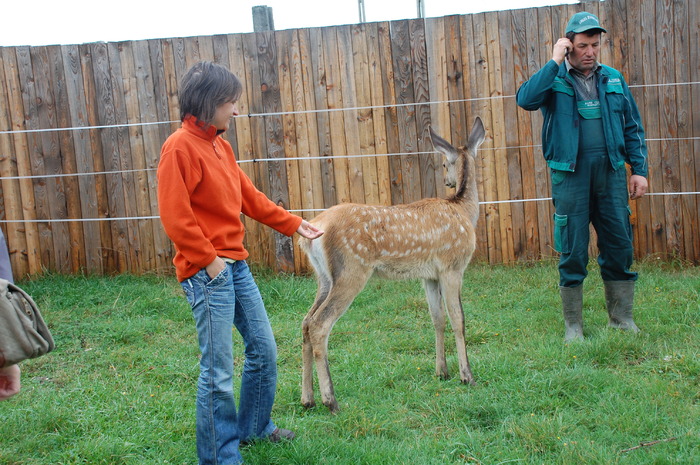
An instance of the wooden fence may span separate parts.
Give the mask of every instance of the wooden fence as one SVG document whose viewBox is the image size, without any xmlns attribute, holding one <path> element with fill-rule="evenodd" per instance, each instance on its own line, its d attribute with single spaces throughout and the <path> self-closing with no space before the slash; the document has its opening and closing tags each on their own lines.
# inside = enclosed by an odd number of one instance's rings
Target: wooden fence
<svg viewBox="0 0 700 465">
<path fill-rule="evenodd" d="M 517 108 L 514 97 L 517 88 L 546 62 L 569 17 L 584 6 L 567 5 L 469 15 L 261 33 L 60 46 L 0 48 L 0 208 L 16 276 L 51 270 L 63 273 L 170 272 L 173 249 L 157 218 L 156 171 L 161 143 L 179 124 L 177 85 L 184 72 L 198 60 L 212 60 L 230 67 L 243 81 L 246 89 L 238 107 L 242 115 L 227 133 L 245 172 L 276 202 L 309 218 L 326 207 L 346 201 L 391 205 L 446 193 L 440 159 L 426 139 L 429 124 L 456 145 L 464 143 L 475 115 L 483 117 L 489 136 L 479 153 L 478 168 L 482 205 L 476 258 L 499 264 L 553 255 L 549 180 L 540 145 L 541 115 Z M 696 0 L 610 0 L 585 4 L 585 10 L 596 12 L 607 29 L 600 61 L 622 70 L 642 111 L 648 139 L 651 195 L 631 203 L 637 256 L 675 257 L 700 263 L 700 199 L 700 75 L 697 51 L 700 40 L 700 8 Z M 305 271 L 306 265 L 294 242 L 248 220 L 246 245 L 253 261 L 284 271 Z"/>
</svg>

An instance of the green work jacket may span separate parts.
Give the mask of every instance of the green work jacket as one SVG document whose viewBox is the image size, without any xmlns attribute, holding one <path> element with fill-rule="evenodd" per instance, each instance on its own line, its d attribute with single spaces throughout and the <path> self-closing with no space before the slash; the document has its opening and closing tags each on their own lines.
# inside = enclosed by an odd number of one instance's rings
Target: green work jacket
<svg viewBox="0 0 700 465">
<path fill-rule="evenodd" d="M 543 155 L 551 169 L 574 172 L 578 153 L 580 121 L 577 106 L 577 96 L 565 63 L 558 65 L 554 60 L 550 61 L 519 88 L 516 97 L 518 105 L 528 111 L 541 110 L 544 117 L 542 136 Z M 647 152 L 644 130 L 638 108 L 621 73 L 613 68 L 601 65 L 596 79 L 608 154 L 613 168 L 617 169 L 622 168 L 626 162 L 631 166 L 632 174 L 648 177 Z"/>
</svg>

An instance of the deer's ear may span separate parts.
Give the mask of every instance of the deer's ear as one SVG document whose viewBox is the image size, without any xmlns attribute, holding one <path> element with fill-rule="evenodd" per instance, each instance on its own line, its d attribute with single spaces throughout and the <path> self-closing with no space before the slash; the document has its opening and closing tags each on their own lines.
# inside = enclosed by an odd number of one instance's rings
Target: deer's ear
<svg viewBox="0 0 700 465">
<path fill-rule="evenodd" d="M 443 154 L 447 159 L 449 163 L 454 164 L 458 156 L 458 151 L 451 144 L 441 137 L 437 135 L 430 126 L 430 135 L 432 144 L 435 149 Z"/>
<path fill-rule="evenodd" d="M 478 115 L 474 122 L 467 144 L 467 148 L 470 153 L 474 156 L 476 155 L 476 151 L 480 145 L 484 142 L 486 133 L 481 119 Z"/>
</svg>

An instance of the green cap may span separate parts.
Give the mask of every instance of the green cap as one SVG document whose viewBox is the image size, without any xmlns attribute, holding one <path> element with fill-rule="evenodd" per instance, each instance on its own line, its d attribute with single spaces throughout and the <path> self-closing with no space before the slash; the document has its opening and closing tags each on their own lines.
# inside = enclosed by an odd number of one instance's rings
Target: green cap
<svg viewBox="0 0 700 465">
<path fill-rule="evenodd" d="M 571 18 L 566 28 L 566 33 L 572 32 L 577 33 L 581 33 L 596 29 L 608 33 L 600 24 L 598 17 L 593 14 L 584 11 L 574 14 Z"/>
</svg>

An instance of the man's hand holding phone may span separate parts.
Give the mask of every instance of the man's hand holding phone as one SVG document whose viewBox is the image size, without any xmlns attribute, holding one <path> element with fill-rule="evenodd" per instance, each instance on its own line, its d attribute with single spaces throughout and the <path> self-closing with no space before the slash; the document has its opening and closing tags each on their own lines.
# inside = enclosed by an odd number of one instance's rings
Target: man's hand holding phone
<svg viewBox="0 0 700 465">
<path fill-rule="evenodd" d="M 554 45 L 552 58 L 557 64 L 561 64 L 568 55 L 573 46 L 572 42 L 566 38 L 560 38 Z"/>
</svg>

